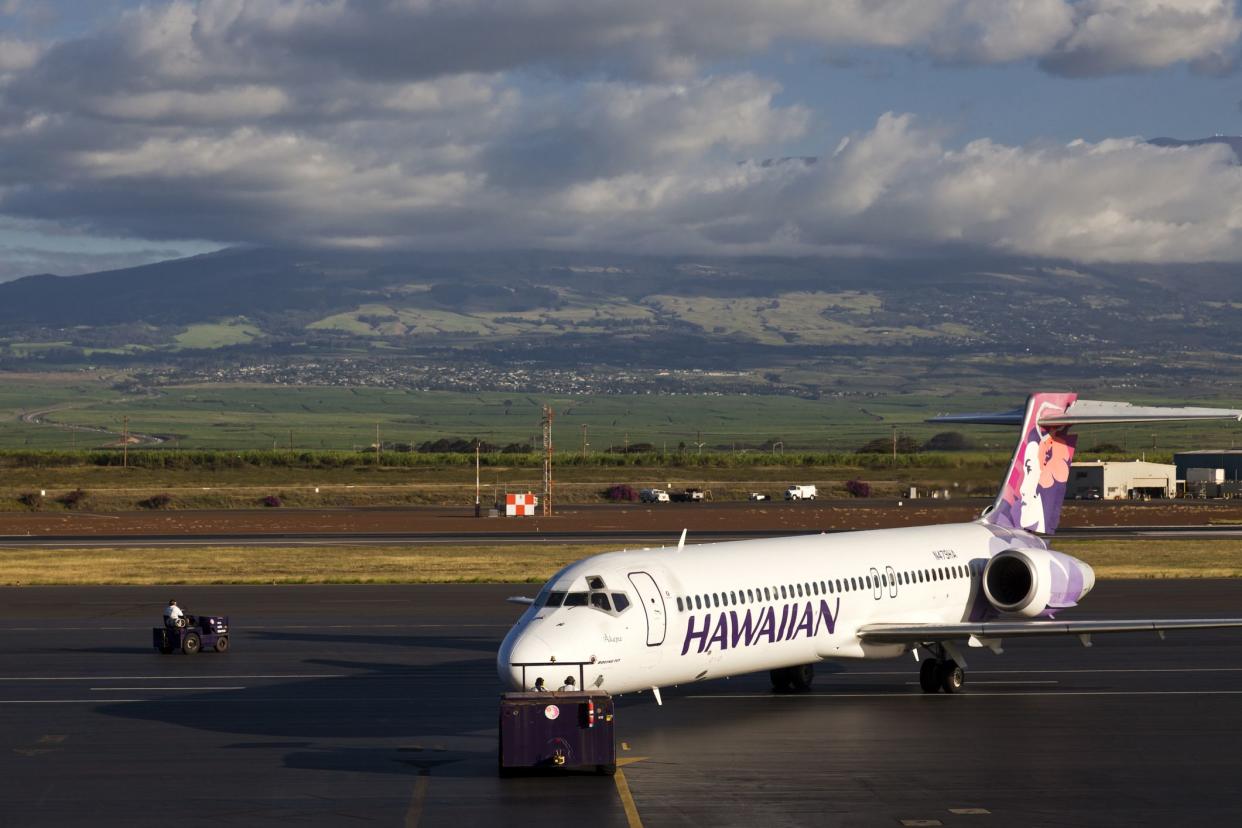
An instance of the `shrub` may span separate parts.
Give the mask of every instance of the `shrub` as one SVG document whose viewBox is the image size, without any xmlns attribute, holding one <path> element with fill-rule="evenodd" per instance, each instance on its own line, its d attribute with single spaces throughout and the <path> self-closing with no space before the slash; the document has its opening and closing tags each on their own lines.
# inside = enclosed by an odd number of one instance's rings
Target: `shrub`
<svg viewBox="0 0 1242 828">
<path fill-rule="evenodd" d="M 167 494 L 157 494 L 143 500 L 139 501 L 138 505 L 143 508 L 150 509 L 164 509 L 169 507 L 172 502 L 172 497 Z"/>
<path fill-rule="evenodd" d="M 1085 450 L 1087 453 L 1102 454 L 1120 454 L 1124 453 L 1124 449 L 1120 446 L 1114 443 L 1105 442 L 1101 442 Z"/>
<path fill-rule="evenodd" d="M 852 496 L 858 498 L 865 498 L 870 497 L 872 492 L 871 485 L 864 481 L 857 479 L 851 479 L 844 484 L 846 491 Z"/>
<path fill-rule="evenodd" d="M 69 509 L 85 508 L 87 497 L 87 493 L 83 490 L 79 488 L 62 495 L 57 501 Z"/>
<path fill-rule="evenodd" d="M 940 432 L 928 439 L 921 447 L 921 451 L 961 451 L 972 450 L 976 448 L 975 443 L 959 432 Z"/>
<path fill-rule="evenodd" d="M 869 441 L 857 449 L 857 453 L 891 454 L 893 447 L 892 437 L 881 437 Z M 920 449 L 920 445 L 914 438 L 902 435 L 896 439 L 896 453 L 901 454 L 910 454 L 917 453 Z"/>
<path fill-rule="evenodd" d="M 635 502 L 639 500 L 639 495 L 632 487 L 627 484 L 618 484 L 610 487 L 604 491 L 604 497 L 609 500 L 617 502 L 627 501 L 630 502 Z"/>
<path fill-rule="evenodd" d="M 39 510 L 42 506 L 44 498 L 40 493 L 35 492 L 23 493 L 18 497 L 18 501 L 23 505 L 33 511 Z"/>
<path fill-rule="evenodd" d="M 268 495 L 260 500 L 261 505 L 271 508 L 282 507 L 282 499 L 277 495 Z"/>
</svg>

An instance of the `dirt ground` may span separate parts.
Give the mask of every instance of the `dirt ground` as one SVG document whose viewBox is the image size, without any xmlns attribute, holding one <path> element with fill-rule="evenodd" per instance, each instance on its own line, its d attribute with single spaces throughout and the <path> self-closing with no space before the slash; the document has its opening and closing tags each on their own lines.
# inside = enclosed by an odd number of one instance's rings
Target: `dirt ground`
<svg viewBox="0 0 1242 828">
<path fill-rule="evenodd" d="M 989 501 L 978 499 L 905 501 L 901 506 L 895 501 L 877 499 L 809 502 L 563 506 L 550 517 L 474 519 L 472 506 L 452 509 L 448 507 L 220 510 L 214 511 L 180 510 L 140 512 L 28 512 L 0 513 L 0 535 L 165 535 L 291 533 L 378 533 L 453 532 L 478 534 L 519 532 L 647 530 L 671 532 L 739 529 L 769 531 L 865 529 L 965 521 L 975 518 Z M 1242 524 L 1242 501 L 1186 501 L 1068 503 L 1065 508 L 1062 527 Z"/>
</svg>

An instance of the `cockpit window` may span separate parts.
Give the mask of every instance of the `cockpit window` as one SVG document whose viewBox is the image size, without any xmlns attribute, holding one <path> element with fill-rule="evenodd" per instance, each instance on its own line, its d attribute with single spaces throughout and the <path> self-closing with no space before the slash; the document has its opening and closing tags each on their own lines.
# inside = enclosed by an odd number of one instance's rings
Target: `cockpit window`
<svg viewBox="0 0 1242 828">
<path fill-rule="evenodd" d="M 598 576 L 588 576 L 587 581 L 588 587 L 592 590 L 601 590 L 606 588 L 602 577 Z"/>
<path fill-rule="evenodd" d="M 602 592 L 592 592 L 590 595 L 590 602 L 591 606 L 610 612 L 612 608 L 607 594 Z"/>
<path fill-rule="evenodd" d="M 566 593 L 562 591 L 554 591 L 549 593 L 545 606 L 554 608 L 561 606 L 564 600 Z"/>
<path fill-rule="evenodd" d="M 588 602 L 587 592 L 569 592 L 565 597 L 563 605 L 567 607 L 586 606 Z"/>
<path fill-rule="evenodd" d="M 627 609 L 630 603 L 627 597 L 624 593 L 612 593 L 613 604 L 616 612 L 620 613 Z"/>
</svg>

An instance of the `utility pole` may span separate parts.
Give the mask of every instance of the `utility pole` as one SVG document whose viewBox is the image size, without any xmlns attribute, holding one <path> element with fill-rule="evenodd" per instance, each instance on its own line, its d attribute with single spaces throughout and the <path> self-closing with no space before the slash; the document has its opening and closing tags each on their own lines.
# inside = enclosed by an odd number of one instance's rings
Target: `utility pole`
<svg viewBox="0 0 1242 828">
<path fill-rule="evenodd" d="M 896 424 L 892 424 L 892 463 L 894 467 L 896 466 L 897 452 L 897 428 Z"/>
<path fill-rule="evenodd" d="M 544 405 L 543 410 L 543 418 L 542 422 L 544 457 L 544 490 L 542 508 L 542 515 L 547 516 L 552 516 L 553 470 L 553 451 L 552 428 L 554 413 L 550 406 Z"/>
<path fill-rule="evenodd" d="M 627 456 L 629 452 L 629 446 L 628 431 L 624 433 L 624 452 Z"/>
<path fill-rule="evenodd" d="M 480 443 L 476 438 L 476 486 L 475 509 L 475 518 L 481 517 L 480 488 Z"/>
<path fill-rule="evenodd" d="M 293 435 L 293 430 L 289 428 L 289 438 L 288 447 L 291 452 L 294 448 Z"/>
<path fill-rule="evenodd" d="M 381 462 L 380 424 L 377 421 L 376 426 L 375 449 L 376 466 L 379 467 Z"/>
<path fill-rule="evenodd" d="M 588 424 L 584 423 L 581 424 L 582 438 L 582 458 L 585 460 L 587 456 L 588 442 Z"/>
<path fill-rule="evenodd" d="M 123 415 L 123 422 L 122 443 L 123 447 L 123 468 L 127 468 L 128 464 L 127 461 L 129 440 L 128 415 Z"/>
</svg>

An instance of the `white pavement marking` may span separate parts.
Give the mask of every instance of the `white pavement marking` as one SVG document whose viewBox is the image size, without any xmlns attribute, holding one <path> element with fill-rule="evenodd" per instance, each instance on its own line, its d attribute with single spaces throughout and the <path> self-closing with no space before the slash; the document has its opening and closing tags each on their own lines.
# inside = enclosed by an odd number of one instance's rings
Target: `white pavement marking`
<svg viewBox="0 0 1242 828">
<path fill-rule="evenodd" d="M 101 681 L 182 680 L 197 680 L 200 676 L 138 675 L 132 676 L 78 676 L 56 677 L 0 677 L 0 681 Z M 349 674 L 227 674 L 221 675 L 213 674 L 210 678 L 221 679 L 311 679 L 344 677 Z"/>
<path fill-rule="evenodd" d="M 50 700 L 46 699 L 32 700 L 0 700 L 0 705 L 46 704 L 98 704 L 102 701 L 99 697 L 90 699 L 66 699 Z M 119 703 L 133 703 L 151 701 L 151 699 L 108 699 L 106 703 L 110 704 Z"/>
<path fill-rule="evenodd" d="M 1191 673 L 1242 672 L 1242 667 L 1234 668 L 1173 668 L 1094 668 L 1072 669 L 1015 669 L 971 670 L 969 675 L 1018 675 L 1033 674 L 1037 675 L 1080 674 L 1143 673 Z M 851 670 L 827 674 L 827 678 L 851 676 L 901 676 L 908 675 L 910 671 L 856 671 Z"/>
<path fill-rule="evenodd" d="M 188 691 L 188 692 L 234 690 L 245 690 L 246 686 L 196 686 L 192 687 L 176 686 L 162 686 L 152 687 L 148 686 L 120 687 L 114 686 L 112 687 L 91 687 L 90 691 L 101 692 L 126 691 Z"/>
<path fill-rule="evenodd" d="M 271 630 L 332 629 L 460 629 L 508 629 L 513 625 L 509 623 L 485 624 L 462 624 L 442 623 L 440 624 L 373 624 L 369 625 L 319 624 L 251 626 L 246 628 L 245 633 Z M 152 628 L 151 624 L 137 626 L 121 626 L 103 627 L 99 626 L 81 627 L 50 627 L 46 626 L 26 627 L 0 627 L 0 633 L 11 632 L 93 631 L 125 631 Z"/>
<path fill-rule="evenodd" d="M 1055 680 L 1017 680 L 981 681 L 972 679 L 968 683 L 973 686 L 982 685 L 1020 686 L 1037 685 L 1056 685 L 1061 683 Z M 906 681 L 906 685 L 914 686 L 920 684 L 918 681 Z"/>
<path fill-rule="evenodd" d="M 964 698 L 1001 697 L 1033 697 L 1056 698 L 1071 696 L 1181 696 L 1242 695 L 1242 690 L 1107 691 L 1000 692 L 989 692 L 975 693 L 968 690 L 960 694 L 902 693 L 837 693 L 789 694 L 764 693 L 723 695 L 691 695 L 684 698 L 700 700 L 788 699 L 813 700 L 852 699 L 856 698 L 899 699 L 947 698 L 958 696 Z"/>
</svg>

